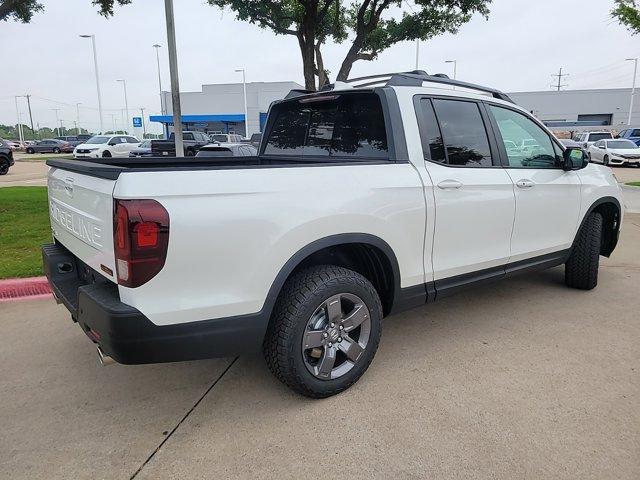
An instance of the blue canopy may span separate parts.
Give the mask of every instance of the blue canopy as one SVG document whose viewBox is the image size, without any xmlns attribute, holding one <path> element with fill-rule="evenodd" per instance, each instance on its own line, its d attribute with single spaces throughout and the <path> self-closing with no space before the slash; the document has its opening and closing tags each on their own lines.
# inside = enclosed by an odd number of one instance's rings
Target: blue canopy
<svg viewBox="0 0 640 480">
<path fill-rule="evenodd" d="M 221 122 L 243 122 L 245 118 L 244 114 L 206 114 L 202 115 L 182 115 L 181 119 L 183 123 Z M 168 124 L 173 124 L 173 115 L 153 115 L 149 117 L 151 122 L 158 122 Z"/>
</svg>

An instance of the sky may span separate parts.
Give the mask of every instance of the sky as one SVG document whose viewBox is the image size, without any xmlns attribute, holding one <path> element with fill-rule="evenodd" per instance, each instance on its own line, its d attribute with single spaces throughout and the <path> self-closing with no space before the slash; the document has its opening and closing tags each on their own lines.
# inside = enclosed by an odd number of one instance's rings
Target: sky
<svg viewBox="0 0 640 480">
<path fill-rule="evenodd" d="M 46 10 L 35 15 L 31 23 L 0 22 L 0 43 L 3 47 L 2 67 L 0 71 L 0 124 L 15 124 L 17 118 L 14 95 L 30 94 L 34 123 L 53 127 L 57 116 L 70 128 L 76 118 L 76 103 L 80 102 L 80 125 L 94 131 L 98 129 L 97 97 L 90 40 L 81 38 L 79 34 L 95 34 L 103 102 L 105 127 L 121 126 L 124 103 L 123 86 L 117 79 L 126 79 L 130 114 L 139 113 L 142 106 L 146 115 L 159 114 L 158 76 L 154 44 L 159 42 L 163 89 L 170 89 L 163 0 L 135 0 L 131 6 L 115 7 L 115 16 L 107 20 L 100 16 L 90 0 L 41 0 Z M 452 76 L 452 65 L 445 60 L 457 60 L 457 79 L 491 86 L 507 92 L 549 90 L 560 67 L 570 75 L 562 78 L 566 89 L 631 87 L 634 64 L 624 59 L 640 56 L 640 36 L 633 36 L 608 15 L 614 0 L 493 0 L 488 20 L 477 15 L 456 34 L 446 34 L 420 44 L 419 68 L 431 73 L 446 73 Z M 200 0 L 174 0 L 181 91 L 200 91 L 202 84 L 240 82 L 241 76 L 235 69 L 246 68 L 247 81 L 294 81 L 303 84 L 300 54 L 295 37 L 278 35 L 248 23 L 235 20 L 234 12 L 217 9 Z M 415 42 L 406 42 L 387 49 L 376 61 L 356 61 L 351 76 L 411 70 L 415 67 Z M 347 42 L 327 45 L 324 51 L 325 66 L 335 74 L 349 46 Z M 28 123 L 26 100 L 19 97 L 19 113 L 23 123 Z M 153 131 L 161 131 L 156 123 Z"/>
</svg>

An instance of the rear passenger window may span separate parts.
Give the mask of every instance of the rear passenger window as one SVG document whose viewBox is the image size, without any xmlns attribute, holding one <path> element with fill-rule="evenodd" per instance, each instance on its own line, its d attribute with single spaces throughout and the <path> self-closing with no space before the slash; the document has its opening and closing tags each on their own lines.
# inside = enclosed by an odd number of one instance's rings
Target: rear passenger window
<svg viewBox="0 0 640 480">
<path fill-rule="evenodd" d="M 371 93 L 345 95 L 328 95 L 324 97 L 311 97 L 283 103 L 273 108 L 274 120 L 264 152 L 265 154 L 290 155 L 367 158 L 388 158 L 387 140 L 383 114 L 378 95 Z"/>
<path fill-rule="evenodd" d="M 474 102 L 444 99 L 421 99 L 419 117 L 420 123 L 420 133 L 422 140 L 425 159 L 452 166 L 475 167 L 488 167 L 493 166 L 489 142 L 485 126 L 478 104 Z"/>
</svg>

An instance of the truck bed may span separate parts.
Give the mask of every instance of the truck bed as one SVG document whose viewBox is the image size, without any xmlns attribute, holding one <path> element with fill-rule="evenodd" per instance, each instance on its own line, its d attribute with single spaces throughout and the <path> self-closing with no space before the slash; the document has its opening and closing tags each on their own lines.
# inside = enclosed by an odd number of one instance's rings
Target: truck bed
<svg viewBox="0 0 640 480">
<path fill-rule="evenodd" d="M 160 171 L 218 170 L 258 168 L 270 168 L 299 166 L 324 165 L 381 164 L 390 162 L 376 159 L 367 160 L 359 159 L 337 161 L 326 158 L 311 159 L 307 157 L 280 157 L 244 156 L 237 157 L 154 157 L 87 159 L 78 160 L 66 159 L 50 159 L 46 162 L 48 166 L 104 179 L 116 180 L 121 173 Z"/>
</svg>

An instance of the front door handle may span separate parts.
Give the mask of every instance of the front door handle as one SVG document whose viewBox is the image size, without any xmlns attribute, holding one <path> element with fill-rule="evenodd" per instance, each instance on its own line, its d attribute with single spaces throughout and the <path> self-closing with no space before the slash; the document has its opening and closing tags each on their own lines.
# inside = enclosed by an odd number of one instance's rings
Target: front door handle
<svg viewBox="0 0 640 480">
<path fill-rule="evenodd" d="M 523 189 L 531 188 L 535 186 L 534 182 L 528 179 L 522 179 L 516 182 L 516 186 Z"/>
<path fill-rule="evenodd" d="M 461 188 L 463 184 L 460 182 L 455 180 L 447 179 L 449 180 L 444 180 L 437 184 L 438 188 L 443 189 L 457 189 Z"/>
</svg>

